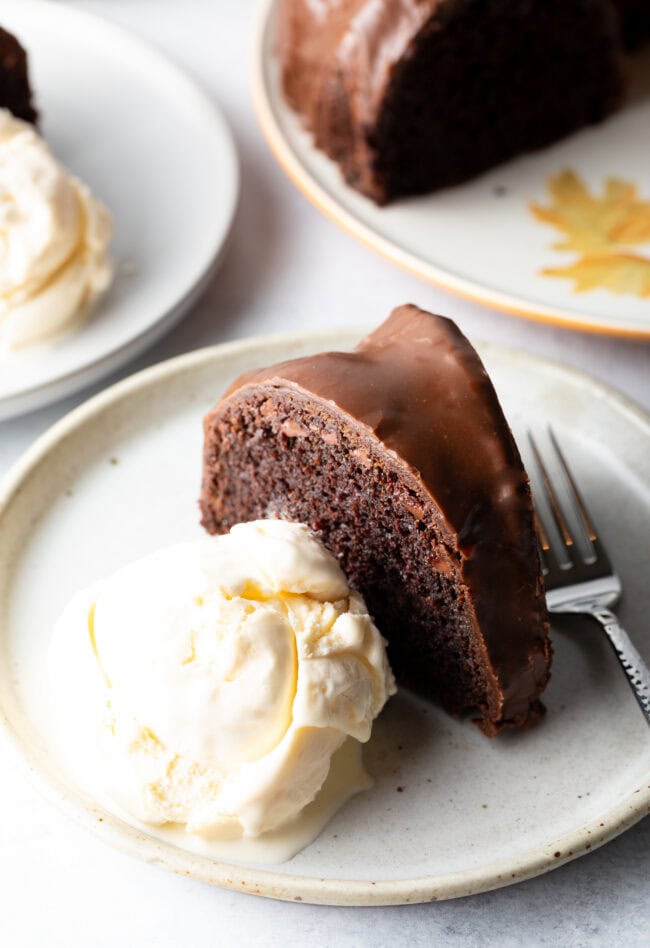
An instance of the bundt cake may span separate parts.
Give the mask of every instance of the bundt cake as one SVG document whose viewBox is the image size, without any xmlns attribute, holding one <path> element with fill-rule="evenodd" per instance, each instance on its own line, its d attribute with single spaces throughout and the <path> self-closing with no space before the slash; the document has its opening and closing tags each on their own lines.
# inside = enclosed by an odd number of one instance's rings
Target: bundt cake
<svg viewBox="0 0 650 948">
<path fill-rule="evenodd" d="M 38 114 L 32 103 L 32 94 L 28 74 L 28 67 L 27 54 L 14 35 L 0 27 L 0 108 L 8 109 L 16 117 L 32 123 L 37 122 Z"/>
<path fill-rule="evenodd" d="M 225 533 L 237 522 L 272 517 L 308 523 L 338 557 L 352 585 L 362 593 L 380 629 L 389 641 L 389 660 L 399 680 L 440 701 L 454 714 L 478 710 L 483 731 L 491 736 L 506 726 L 521 727 L 535 722 L 542 708 L 538 699 L 549 677 L 550 651 L 544 589 L 536 545 L 530 487 L 520 457 L 492 385 L 478 355 L 452 321 L 409 305 L 400 307 L 352 353 L 328 352 L 271 366 L 240 377 L 206 417 L 201 501 L 202 523 L 210 533 Z"/>
<path fill-rule="evenodd" d="M 378 204 L 460 183 L 522 152 L 540 148 L 588 124 L 602 120 L 621 103 L 624 91 L 624 54 L 619 13 L 623 16 L 625 33 L 631 41 L 644 28 L 650 31 L 650 3 L 646 0 L 318 0 L 279 0 L 277 45 L 285 97 L 313 135 L 315 144 L 339 164 L 346 181 Z"/>
</svg>

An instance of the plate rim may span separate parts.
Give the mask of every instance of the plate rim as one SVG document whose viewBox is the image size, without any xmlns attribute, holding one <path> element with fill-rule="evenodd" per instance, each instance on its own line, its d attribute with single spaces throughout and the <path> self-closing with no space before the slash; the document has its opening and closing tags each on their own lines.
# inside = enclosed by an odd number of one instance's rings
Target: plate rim
<svg viewBox="0 0 650 948">
<path fill-rule="evenodd" d="M 444 900 L 491 890 L 531 878 L 575 859 L 614 838 L 650 812 L 650 776 L 607 813 L 585 823 L 581 827 L 518 856 L 504 858 L 482 866 L 436 875 L 390 880 L 324 879 L 230 864 L 184 850 L 148 836 L 115 817 L 48 772 L 13 722 L 4 700 L 0 694 L 0 736 L 4 735 L 18 766 L 43 797 L 53 803 L 69 817 L 121 851 L 186 876 L 222 887 L 283 900 L 336 905 L 385 905 Z M 247 338 L 195 350 L 172 358 L 132 374 L 82 403 L 54 424 L 35 441 L 0 480 L 0 526 L 11 504 L 31 475 L 66 438 L 126 398 L 163 383 L 172 376 L 190 373 L 194 368 L 276 346 L 340 344 L 341 338 L 359 339 L 366 328 L 351 327 L 311 332 L 275 334 Z M 495 352 L 510 359 L 532 363 L 593 392 L 613 404 L 650 439 L 650 413 L 588 373 L 521 350 L 490 343 L 478 343 L 481 353 Z"/>
<path fill-rule="evenodd" d="M 266 82 L 267 59 L 265 54 L 273 25 L 278 0 L 258 0 L 251 63 L 251 91 L 254 111 L 264 138 L 277 162 L 295 187 L 326 217 L 363 245 L 406 271 L 432 285 L 483 306 L 526 320 L 548 324 L 564 329 L 620 338 L 649 340 L 650 326 L 646 329 L 630 325 L 599 324 L 591 318 L 550 306 L 536 305 L 517 295 L 493 290 L 480 283 L 460 277 L 422 259 L 417 254 L 399 247 L 358 218 L 325 189 L 304 165 L 285 137 L 275 115 L 273 95 Z"/>
<path fill-rule="evenodd" d="M 49 405 L 103 378 L 153 345 L 174 327 L 200 297 L 219 267 L 228 248 L 241 193 L 241 167 L 233 133 L 222 109 L 207 91 L 183 67 L 140 34 L 101 14 L 65 4 L 57 6 L 59 13 L 85 23 L 106 36 L 127 41 L 133 49 L 139 48 L 182 87 L 184 96 L 190 96 L 206 118 L 204 132 L 208 130 L 213 138 L 219 137 L 221 151 L 230 168 L 233 185 L 221 198 L 224 209 L 223 225 L 213 239 L 209 250 L 205 251 L 205 263 L 177 298 L 169 301 L 163 311 L 139 332 L 117 345 L 113 343 L 81 361 L 74 367 L 51 374 L 48 378 L 0 397 L 0 422 Z M 8 0 L 21 17 L 31 8 L 35 17 L 45 9 L 52 15 L 52 4 L 47 0 Z M 110 319 L 110 311 L 103 318 Z"/>
</svg>

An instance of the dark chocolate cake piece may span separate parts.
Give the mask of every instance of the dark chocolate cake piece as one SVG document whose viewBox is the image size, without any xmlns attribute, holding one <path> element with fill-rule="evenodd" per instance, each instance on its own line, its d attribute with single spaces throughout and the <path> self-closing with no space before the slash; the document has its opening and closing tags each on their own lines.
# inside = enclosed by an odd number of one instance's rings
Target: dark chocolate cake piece
<svg viewBox="0 0 650 948">
<path fill-rule="evenodd" d="M 619 20 L 611 0 L 318 0 L 280 0 L 278 11 L 278 49 L 286 98 L 312 133 L 317 146 L 338 162 L 348 183 L 378 203 L 463 182 L 520 153 L 540 148 L 586 125 L 600 121 L 620 104 L 624 91 L 623 54 Z"/>
<path fill-rule="evenodd" d="M 8 109 L 14 116 L 34 124 L 37 120 L 38 114 L 33 106 L 31 88 L 29 83 L 27 54 L 14 35 L 0 27 L 0 108 Z"/>
<path fill-rule="evenodd" d="M 621 18 L 622 30 L 626 43 L 630 49 L 635 49 L 650 39 L 650 0 L 613 0 Z"/>
<path fill-rule="evenodd" d="M 477 709 L 483 731 L 491 736 L 506 726 L 521 727 L 534 722 L 542 709 L 538 698 L 549 678 L 550 650 L 543 583 L 536 544 L 529 482 L 495 392 L 478 355 L 452 321 L 409 305 L 400 307 L 352 353 L 329 352 L 276 365 L 241 376 L 206 417 L 201 505 L 203 526 L 211 533 L 227 532 L 235 523 L 270 516 L 309 524 L 339 558 L 351 584 L 363 594 L 378 626 L 389 641 L 389 659 L 398 678 L 430 697 L 438 698 L 453 714 Z"/>
</svg>

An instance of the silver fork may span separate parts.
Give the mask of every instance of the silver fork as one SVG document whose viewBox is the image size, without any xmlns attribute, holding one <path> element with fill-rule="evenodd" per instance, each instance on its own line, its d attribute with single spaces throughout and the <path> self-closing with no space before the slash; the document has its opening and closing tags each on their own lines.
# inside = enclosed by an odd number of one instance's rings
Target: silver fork
<svg viewBox="0 0 650 948">
<path fill-rule="evenodd" d="M 590 616 L 602 626 L 620 662 L 648 724 L 650 724 L 650 670 L 611 609 L 619 600 L 622 592 L 621 582 L 613 569 L 553 431 L 549 429 L 549 438 L 565 483 L 563 492 L 554 483 L 534 436 L 529 431 L 529 440 L 553 521 L 560 539 L 559 551 L 554 548 L 549 538 L 552 533 L 548 519 L 545 525 L 539 504 L 535 516 L 537 533 L 546 585 L 548 612 L 581 614 Z M 586 557 L 582 555 L 559 500 L 561 493 L 566 497 L 577 523 L 582 525 L 591 551 Z M 558 553 L 564 553 L 564 560 Z"/>
</svg>

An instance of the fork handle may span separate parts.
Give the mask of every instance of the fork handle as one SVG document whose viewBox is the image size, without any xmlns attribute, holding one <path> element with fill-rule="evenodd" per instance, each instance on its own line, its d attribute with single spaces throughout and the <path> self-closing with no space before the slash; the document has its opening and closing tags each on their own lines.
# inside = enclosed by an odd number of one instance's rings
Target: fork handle
<svg viewBox="0 0 650 948">
<path fill-rule="evenodd" d="M 588 611 L 602 626 L 619 660 L 646 720 L 650 725 L 650 670 L 613 612 L 605 608 L 599 607 L 594 607 Z"/>
</svg>

